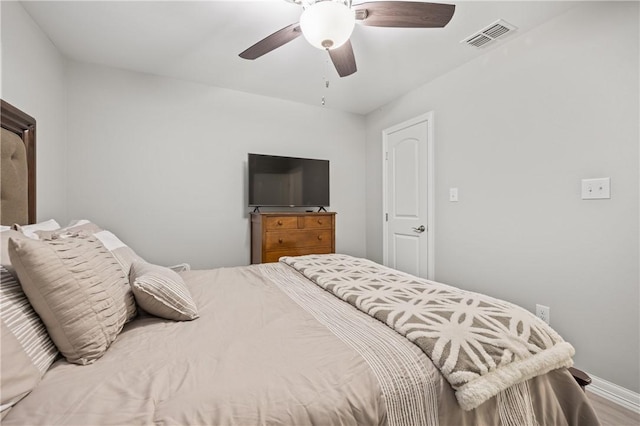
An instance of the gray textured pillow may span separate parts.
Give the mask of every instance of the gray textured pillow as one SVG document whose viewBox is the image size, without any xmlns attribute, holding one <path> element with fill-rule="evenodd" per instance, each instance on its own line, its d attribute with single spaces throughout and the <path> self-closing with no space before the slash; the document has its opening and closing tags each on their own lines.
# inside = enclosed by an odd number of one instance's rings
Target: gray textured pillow
<svg viewBox="0 0 640 426">
<path fill-rule="evenodd" d="M 185 283 L 181 276 L 169 268 L 138 261 L 134 261 L 131 267 L 130 282 L 136 301 L 142 309 L 153 315 L 163 318 L 180 321 L 198 318 L 197 308 Z"/>
<path fill-rule="evenodd" d="M 9 255 L 23 289 L 35 311 L 39 314 L 56 346 L 69 362 L 80 364 L 89 364 L 100 358 L 115 339 L 125 323 L 136 314 L 135 302 L 127 279 L 117 261 L 95 236 L 83 234 L 78 234 L 67 238 L 43 241 L 27 239 L 9 240 Z"/>
<path fill-rule="evenodd" d="M 43 323 L 31 306 L 18 281 L 6 268 L 0 266 L 0 322 L 0 350 L 1 354 L 0 371 L 0 409 L 3 413 L 33 389 L 56 358 L 58 351 L 48 334 Z"/>
</svg>

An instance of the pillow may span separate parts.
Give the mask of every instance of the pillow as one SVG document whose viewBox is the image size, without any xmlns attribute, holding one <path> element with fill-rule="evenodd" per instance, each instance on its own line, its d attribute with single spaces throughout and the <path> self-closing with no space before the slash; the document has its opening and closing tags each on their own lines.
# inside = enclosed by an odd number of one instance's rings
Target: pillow
<svg viewBox="0 0 640 426">
<path fill-rule="evenodd" d="M 10 273 L 15 275 L 14 270 L 11 264 L 8 253 L 8 244 L 9 238 L 24 238 L 28 236 L 31 238 L 38 238 L 36 233 L 41 231 L 59 229 L 60 227 L 55 220 L 51 219 L 51 220 L 30 225 L 21 225 L 15 224 L 11 227 L 3 226 L 0 232 L 0 264 L 6 268 Z"/>
<path fill-rule="evenodd" d="M 28 225 L 21 225 L 15 224 L 13 225 L 14 229 L 21 232 L 30 238 L 38 238 L 36 234 L 37 231 L 52 231 L 60 229 L 60 225 L 53 219 L 51 219 L 46 221 L 34 224 Z"/>
<path fill-rule="evenodd" d="M 15 276 L 15 272 L 10 260 L 8 250 L 9 239 L 11 238 L 18 239 L 23 238 L 21 239 L 28 238 L 20 232 L 12 229 L 0 231 L 0 264 L 8 271 Z"/>
<path fill-rule="evenodd" d="M 0 356 L 2 361 L 0 365 L 0 385 L 1 391 L 0 409 L 3 413 L 33 389 L 56 358 L 58 352 L 39 317 L 31 306 L 20 285 L 13 275 L 8 272 L 6 268 L 0 266 L 0 303 L 2 307 L 0 311 Z"/>
<path fill-rule="evenodd" d="M 9 255 L 23 289 L 35 311 L 39 314 L 57 348 L 69 362 L 85 365 L 92 363 L 103 355 L 127 321 L 136 315 L 136 306 L 128 281 L 117 261 L 95 236 L 83 234 L 51 240 L 9 239 Z"/>
<path fill-rule="evenodd" d="M 135 299 L 141 308 L 151 314 L 162 318 L 180 321 L 187 320 L 192 320 L 199 317 L 196 306 L 184 281 L 179 274 L 169 268 L 138 261 L 134 261 L 131 268 L 130 282 Z"/>
<path fill-rule="evenodd" d="M 39 231 L 35 232 L 37 238 L 48 239 L 60 237 L 64 238 L 66 236 L 81 232 L 95 235 L 112 254 L 116 259 L 124 271 L 128 276 L 130 270 L 131 264 L 134 260 L 144 261 L 141 257 L 136 254 L 131 248 L 126 245 L 112 233 L 101 228 L 97 225 L 87 220 L 77 220 L 71 222 L 67 227 L 52 231 Z"/>
</svg>

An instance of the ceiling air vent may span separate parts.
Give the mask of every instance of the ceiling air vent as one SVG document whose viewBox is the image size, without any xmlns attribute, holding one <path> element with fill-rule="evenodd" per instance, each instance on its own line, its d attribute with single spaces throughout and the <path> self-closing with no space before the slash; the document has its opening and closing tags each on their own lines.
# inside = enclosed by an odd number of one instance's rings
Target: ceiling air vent
<svg viewBox="0 0 640 426">
<path fill-rule="evenodd" d="M 477 47 L 479 48 L 491 43 L 518 29 L 515 26 L 503 20 L 498 20 L 485 28 L 463 39 L 460 43 L 465 43 L 471 46 Z"/>
</svg>

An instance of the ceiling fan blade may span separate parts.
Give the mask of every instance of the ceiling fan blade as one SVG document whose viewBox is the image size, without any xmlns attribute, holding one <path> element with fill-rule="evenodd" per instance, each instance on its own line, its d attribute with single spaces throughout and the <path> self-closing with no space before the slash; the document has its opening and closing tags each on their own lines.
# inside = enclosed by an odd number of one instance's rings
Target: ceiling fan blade
<svg viewBox="0 0 640 426">
<path fill-rule="evenodd" d="M 340 77 L 346 77 L 356 72 L 357 70 L 353 49 L 349 39 L 343 45 L 335 49 L 329 50 L 329 54 L 334 65 Z"/>
<path fill-rule="evenodd" d="M 422 2 L 402 1 L 380 1 L 378 2 L 370 2 L 353 5 L 353 8 L 356 12 L 356 19 L 360 20 L 363 25 L 381 27 L 424 28 L 440 28 L 446 26 L 453 16 L 455 9 L 455 5 Z"/>
<path fill-rule="evenodd" d="M 261 40 L 238 55 L 240 56 L 241 58 L 253 60 L 293 40 L 302 35 L 300 28 L 299 23 L 294 23 L 272 34 Z"/>
</svg>

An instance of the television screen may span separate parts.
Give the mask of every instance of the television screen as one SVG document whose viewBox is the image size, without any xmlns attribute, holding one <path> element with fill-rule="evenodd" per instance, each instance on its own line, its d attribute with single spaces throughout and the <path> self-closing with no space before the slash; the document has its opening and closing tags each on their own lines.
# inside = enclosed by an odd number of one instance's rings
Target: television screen
<svg viewBox="0 0 640 426">
<path fill-rule="evenodd" d="M 329 160 L 310 159 L 254 154 L 250 153 L 248 157 L 249 189 L 249 206 L 256 207 L 322 207 L 329 206 Z"/>
</svg>

